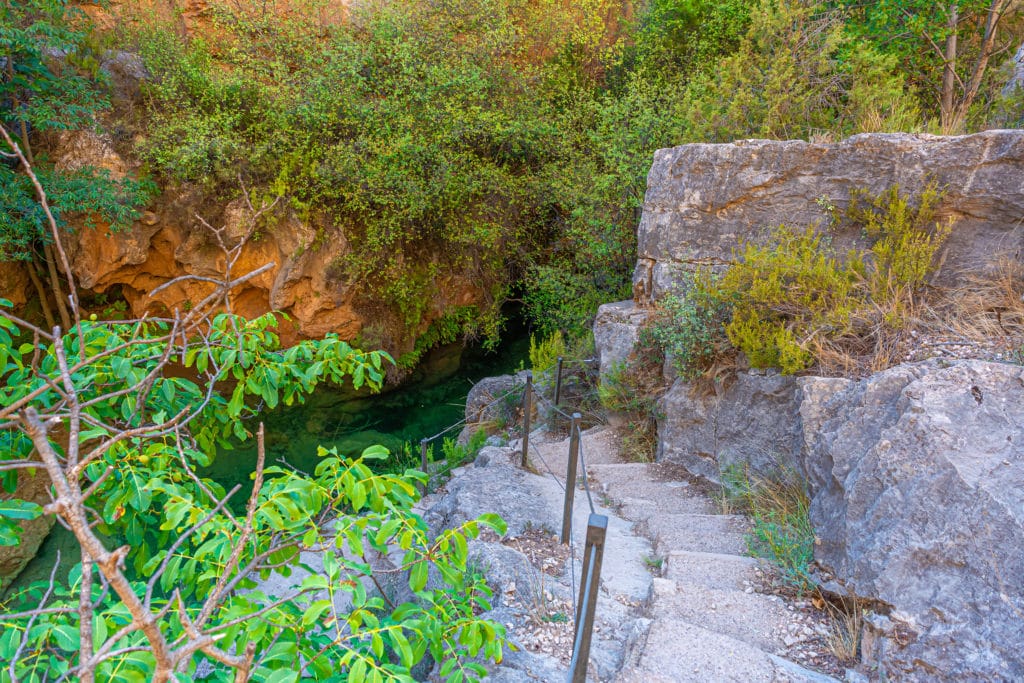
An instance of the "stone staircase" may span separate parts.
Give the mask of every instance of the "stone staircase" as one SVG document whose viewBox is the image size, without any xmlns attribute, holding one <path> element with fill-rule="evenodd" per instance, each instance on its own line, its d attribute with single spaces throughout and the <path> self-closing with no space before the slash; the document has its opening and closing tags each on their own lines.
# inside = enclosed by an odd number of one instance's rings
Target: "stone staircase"
<svg viewBox="0 0 1024 683">
<path fill-rule="evenodd" d="M 820 682 L 836 680 L 783 658 L 795 627 L 801 628 L 792 608 L 782 598 L 755 591 L 761 580 L 759 561 L 745 555 L 747 520 L 739 515 L 717 514 L 715 502 L 695 484 L 689 483 L 684 472 L 668 464 L 587 462 L 592 489 L 600 493 L 603 503 L 614 507 L 622 517 L 634 523 L 634 530 L 650 539 L 655 556 L 647 560 L 661 575 L 654 578 L 644 614 L 626 647 L 623 664 L 615 679 L 616 683 L 662 683 L 688 681 L 790 682 Z"/>
<path fill-rule="evenodd" d="M 678 467 L 664 464 L 623 463 L 619 461 L 620 434 L 608 426 L 583 431 L 581 446 L 595 511 L 610 518 L 587 679 L 595 683 L 740 682 L 819 682 L 835 680 L 802 667 L 786 658 L 807 636 L 807 624 L 798 607 L 774 595 L 758 592 L 770 572 L 762 561 L 746 556 L 747 521 L 743 516 L 719 514 L 719 505 Z M 456 470 L 450 483 L 421 502 L 432 527 L 440 529 L 489 511 L 505 517 L 512 538 L 541 528 L 549 535 L 560 530 L 569 439 L 540 430 L 531 433 L 530 468 L 521 469 L 521 443 L 483 450 L 475 463 Z M 517 561 L 510 549 L 493 542 L 473 542 L 471 552 L 479 566 L 488 567 L 488 579 L 496 589 L 496 609 L 491 616 L 508 625 L 510 640 L 519 647 L 486 679 L 495 683 L 564 682 L 571 648 L 572 623 L 538 625 L 522 607 L 530 602 L 530 576 L 540 576 L 521 558 Z M 545 578 L 544 589 L 567 611 L 576 592 L 585 531 L 590 511 L 581 470 L 577 478 L 573 510 L 574 554 L 557 575 Z M 557 647 L 535 647 L 538 628 L 559 640 Z"/>
</svg>

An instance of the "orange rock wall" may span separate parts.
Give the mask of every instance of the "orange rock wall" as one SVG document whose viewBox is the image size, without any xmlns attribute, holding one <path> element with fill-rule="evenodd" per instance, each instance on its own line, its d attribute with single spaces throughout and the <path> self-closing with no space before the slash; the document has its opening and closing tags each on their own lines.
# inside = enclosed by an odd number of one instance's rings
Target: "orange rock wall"
<svg viewBox="0 0 1024 683">
<path fill-rule="evenodd" d="M 285 312 L 291 321 L 281 320 L 279 331 L 285 344 L 334 332 L 351 341 L 368 325 L 373 325 L 372 342 L 397 355 L 413 349 L 416 336 L 453 307 L 486 302 L 487 293 L 467 274 L 451 272 L 435 281 L 426 313 L 416 330 L 403 329 L 396 302 L 375 302 L 361 282 L 347 283 L 330 275 L 350 251 L 343 229 L 335 225 L 320 231 L 294 217 L 286 217 L 270 229 L 264 228 L 247 242 L 231 272 L 234 279 L 271 262 L 274 267 L 237 288 L 230 299 L 233 312 L 252 318 L 271 310 Z M 248 229 L 252 213 L 240 199 L 221 207 L 202 206 L 201 193 L 187 187 L 168 187 L 129 230 L 117 233 L 101 228 L 78 227 L 65 241 L 79 288 L 99 293 L 119 286 L 134 316 L 166 314 L 176 309 L 185 311 L 212 291 L 209 283 L 185 279 L 152 296 L 154 289 L 180 276 L 220 277 L 224 272 L 225 256 L 211 231 L 197 218 L 202 216 L 224 230 L 225 238 L 232 247 Z M 86 164 L 109 169 L 116 176 L 132 172 L 132 163 L 118 155 L 108 140 L 96 133 L 85 131 L 61 135 L 53 155 L 58 167 L 69 170 Z M 4 263 L 0 268 L 0 296 L 21 305 L 35 295 L 21 264 Z M 442 255 L 424 253 L 423 262 L 440 261 Z"/>
</svg>

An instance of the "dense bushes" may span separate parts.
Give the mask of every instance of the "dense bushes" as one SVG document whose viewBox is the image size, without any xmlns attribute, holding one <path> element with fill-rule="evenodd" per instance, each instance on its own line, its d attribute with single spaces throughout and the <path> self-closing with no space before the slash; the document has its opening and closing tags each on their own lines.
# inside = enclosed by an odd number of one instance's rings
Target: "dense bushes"
<svg viewBox="0 0 1024 683">
<path fill-rule="evenodd" d="M 639 5 L 613 0 L 580 3 L 458 0 L 446 3 L 379 3 L 351 9 L 346 21 L 328 25 L 293 2 L 272 12 L 212 1 L 208 27 L 184 42 L 175 27 L 146 22 L 134 41 L 152 71 L 138 151 L 159 176 L 198 184 L 216 198 L 236 192 L 239 173 L 260 192 L 287 196 L 292 207 L 322 231 L 343 231 L 352 251 L 335 264 L 338 278 L 365 283 L 370 296 L 392 302 L 409 330 L 418 330 L 443 275 L 462 274 L 486 292 L 481 312 L 461 319 L 459 331 L 498 335 L 500 304 L 520 294 L 542 332 L 585 328 L 599 303 L 626 296 L 635 255 L 635 232 L 652 152 L 659 148 L 694 141 L 726 141 L 739 137 L 837 137 L 861 131 L 922 129 L 936 114 L 924 87 L 936 74 L 875 37 L 876 12 L 799 0 L 718 3 L 701 0 L 655 0 Z"/>
</svg>

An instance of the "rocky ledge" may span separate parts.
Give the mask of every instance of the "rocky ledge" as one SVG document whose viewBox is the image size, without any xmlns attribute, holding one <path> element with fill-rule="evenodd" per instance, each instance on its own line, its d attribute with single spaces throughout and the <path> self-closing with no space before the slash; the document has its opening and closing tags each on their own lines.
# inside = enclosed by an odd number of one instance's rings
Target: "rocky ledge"
<svg viewBox="0 0 1024 683">
<path fill-rule="evenodd" d="M 745 140 L 727 144 L 693 144 L 657 151 L 648 178 L 643 214 L 638 230 L 638 260 L 634 276 L 634 299 L 639 303 L 658 298 L 675 283 L 679 270 L 728 262 L 739 242 L 764 238 L 766 229 L 778 225 L 831 227 L 830 234 L 840 254 L 863 241 L 858 229 L 832 223 L 848 206 L 852 191 L 863 190 L 876 196 L 895 184 L 912 196 L 932 182 L 944 192 L 939 217 L 957 219 L 946 246 L 938 279 L 943 284 L 955 283 L 964 272 L 975 271 L 1001 254 L 1016 255 L 1021 246 L 1024 209 L 1024 130 L 994 130 L 967 136 L 949 137 L 915 134 L 861 134 L 837 143 L 812 143 L 800 141 Z"/>
<path fill-rule="evenodd" d="M 864 600 L 872 612 L 866 621 L 861 657 L 867 668 L 893 680 L 1018 680 L 1024 677 L 1024 581 L 1024 367 L 977 360 L 935 360 L 898 366 L 859 380 L 817 377 L 787 377 L 768 372 L 745 372 L 716 396 L 697 396 L 689 385 L 678 380 L 662 400 L 658 460 L 680 464 L 704 480 L 717 481 L 722 468 L 737 464 L 767 473 L 789 467 L 807 480 L 816 535 L 815 560 L 832 580 L 825 588 Z"/>
</svg>

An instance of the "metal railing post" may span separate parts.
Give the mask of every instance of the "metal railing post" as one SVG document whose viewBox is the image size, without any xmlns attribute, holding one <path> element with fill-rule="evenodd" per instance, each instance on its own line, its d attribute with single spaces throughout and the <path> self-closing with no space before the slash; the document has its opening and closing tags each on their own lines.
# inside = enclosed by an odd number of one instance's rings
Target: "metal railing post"
<svg viewBox="0 0 1024 683">
<path fill-rule="evenodd" d="M 557 359 L 556 379 L 554 395 L 554 404 L 556 408 L 560 405 L 560 400 L 562 384 L 563 356 L 559 356 Z"/>
<path fill-rule="evenodd" d="M 579 443 L 580 435 L 579 426 L 582 415 L 576 411 L 572 416 L 570 427 L 570 435 L 569 454 L 566 473 L 562 531 L 561 532 L 561 543 L 566 545 L 570 542 L 574 496 L 576 483 L 579 454 Z"/>
<path fill-rule="evenodd" d="M 585 683 L 587 671 L 592 634 L 608 520 L 606 516 L 593 513 L 589 516 L 579 598 L 576 615 L 573 653 L 569 668 L 569 675 L 567 683 Z"/>
<path fill-rule="evenodd" d="M 532 372 L 527 371 L 525 388 L 523 396 L 523 427 L 522 450 L 521 467 L 525 468 L 528 463 L 528 450 L 531 421 L 532 403 Z"/>
<path fill-rule="evenodd" d="M 423 438 L 420 443 L 421 449 L 421 469 L 428 478 L 421 484 L 421 493 L 424 497 L 427 492 L 429 482 L 430 474 L 427 468 L 428 466 L 428 439 Z"/>
</svg>

